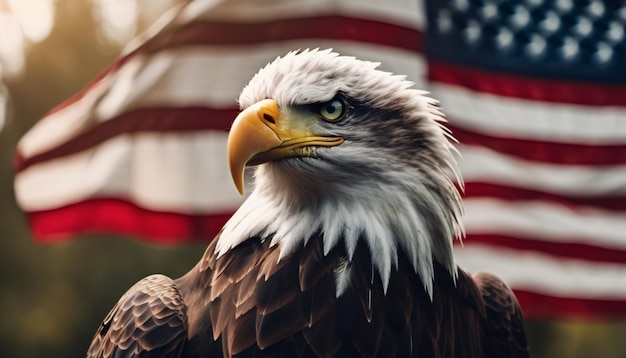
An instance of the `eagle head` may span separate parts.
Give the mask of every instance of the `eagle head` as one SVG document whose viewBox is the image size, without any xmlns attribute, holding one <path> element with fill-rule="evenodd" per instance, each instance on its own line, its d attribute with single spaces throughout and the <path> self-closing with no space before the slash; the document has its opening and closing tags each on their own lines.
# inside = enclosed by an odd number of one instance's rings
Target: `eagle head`
<svg viewBox="0 0 626 358">
<path fill-rule="evenodd" d="M 459 194 L 448 175 L 453 175 L 460 182 L 449 134 L 442 125 L 443 117 L 436 101 L 425 96 L 425 92 L 410 88 L 413 84 L 400 76 L 378 70 L 379 64 L 339 55 L 329 50 L 304 50 L 287 53 L 262 68 L 242 91 L 238 101 L 242 110 L 233 123 L 228 139 L 228 160 L 234 184 L 243 193 L 245 166 L 256 166 L 252 193 L 223 229 L 216 247 L 219 256 L 249 238 L 268 239 L 281 250 L 281 257 L 285 257 L 312 238 L 322 238 L 326 253 L 337 245 L 345 245 L 349 260 L 359 240 L 365 240 L 371 252 L 374 266 L 385 284 L 398 261 L 398 255 L 404 255 L 410 260 L 428 292 L 432 292 L 433 260 L 437 260 L 457 276 L 452 254 L 452 238 L 463 233 L 459 220 L 462 212 Z"/>
</svg>

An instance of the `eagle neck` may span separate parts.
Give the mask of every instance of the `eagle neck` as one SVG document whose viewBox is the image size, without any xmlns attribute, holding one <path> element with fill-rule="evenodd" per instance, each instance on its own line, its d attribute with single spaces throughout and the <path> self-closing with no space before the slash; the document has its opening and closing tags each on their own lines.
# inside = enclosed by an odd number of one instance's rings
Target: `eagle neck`
<svg viewBox="0 0 626 358">
<path fill-rule="evenodd" d="M 224 227 L 216 246 L 216 252 L 219 257 L 246 240 L 257 237 L 263 240 L 271 240 L 271 246 L 280 250 L 280 259 L 286 258 L 295 251 L 305 246 L 310 238 L 322 239 L 325 256 L 338 245 L 344 245 L 350 261 L 359 241 L 365 241 L 370 251 L 373 268 L 379 275 L 386 291 L 391 273 L 398 268 L 398 255 L 404 255 L 411 263 L 415 271 L 421 279 L 427 292 L 432 295 L 434 273 L 433 260 L 447 268 L 452 276 L 456 278 L 456 271 L 452 256 L 452 240 L 453 232 L 451 216 L 439 202 L 443 199 L 425 187 L 412 189 L 414 193 L 407 194 L 407 188 L 388 186 L 361 188 L 354 184 L 341 190 L 334 190 L 332 195 L 300 197 L 295 199 L 286 195 L 289 190 L 271 190 L 257 181 L 257 187 Z"/>
</svg>

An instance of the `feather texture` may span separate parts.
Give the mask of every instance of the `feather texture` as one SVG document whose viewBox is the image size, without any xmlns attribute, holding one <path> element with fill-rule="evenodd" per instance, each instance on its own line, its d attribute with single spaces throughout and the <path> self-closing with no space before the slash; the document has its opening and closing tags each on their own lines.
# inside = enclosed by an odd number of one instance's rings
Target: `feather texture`
<svg viewBox="0 0 626 358">
<path fill-rule="evenodd" d="M 196 357 L 523 357 L 529 356 L 521 310 L 509 287 L 492 275 L 481 273 L 471 276 L 455 266 L 452 254 L 453 237 L 462 235 L 460 196 L 447 174 L 458 175 L 449 134 L 442 126 L 443 118 L 436 102 L 413 88 L 402 77 L 376 70 L 376 64 L 338 55 L 330 51 L 308 50 L 286 54 L 261 70 L 241 93 L 240 102 L 242 110 L 263 99 L 274 99 L 283 115 L 295 120 L 304 119 L 314 134 L 343 137 L 340 146 L 312 148 L 313 157 L 284 158 L 259 165 L 255 173 L 255 189 L 208 248 L 199 263 L 184 276 L 174 281 L 162 275 L 151 276 L 134 285 L 119 301 L 98 330 L 89 350 L 88 357 L 124 357 L 149 356 Z M 322 120 L 311 109 L 339 95 L 348 107 L 344 118 L 336 122 Z"/>
<path fill-rule="evenodd" d="M 97 331 L 89 349 L 86 357 L 180 357 L 187 339 L 186 306 L 174 282 L 168 277 L 161 275 L 154 275 L 145 278 L 133 286 L 120 300 L 107 316 Z"/>
<path fill-rule="evenodd" d="M 171 301 L 161 298 L 164 294 L 153 291 L 152 278 L 142 280 L 124 296 L 105 321 L 103 328 L 115 321 L 117 326 L 99 330 L 90 349 L 90 357 L 134 356 L 140 353 L 163 354 L 163 347 L 170 347 L 171 356 L 207 357 L 210 351 L 216 356 L 320 357 L 347 356 L 380 357 L 404 356 L 461 357 L 524 357 L 528 354 L 522 319 L 516 300 L 504 283 L 491 275 L 478 274 L 473 277 L 460 270 L 455 281 L 444 266 L 435 264 L 433 298 L 424 290 L 406 255 L 400 255 L 397 268 L 391 274 L 386 294 L 380 277 L 373 273 L 371 257 L 365 241 L 360 240 L 349 264 L 354 275 L 343 294 L 337 298 L 335 272 L 347 263 L 347 250 L 339 245 L 323 256 L 323 240 L 314 236 L 307 245 L 277 263 L 280 247 L 271 247 L 268 240 L 250 239 L 219 258 L 212 250 L 215 243 L 211 245 L 200 263 L 185 276 L 175 281 L 160 277 L 171 288 L 177 287 L 180 296 Z M 244 276 L 237 268 L 242 261 L 252 266 Z M 212 288 L 220 288 L 220 294 L 214 296 Z M 215 297 L 209 301 L 203 298 L 207 294 Z M 159 307 L 149 311 L 145 307 Z"/>
</svg>

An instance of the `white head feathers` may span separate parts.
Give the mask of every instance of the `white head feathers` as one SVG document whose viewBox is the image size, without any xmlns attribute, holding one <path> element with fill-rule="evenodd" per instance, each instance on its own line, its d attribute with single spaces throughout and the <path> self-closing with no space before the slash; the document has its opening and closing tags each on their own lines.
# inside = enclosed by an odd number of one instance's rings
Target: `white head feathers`
<svg viewBox="0 0 626 358">
<path fill-rule="evenodd" d="M 463 235 L 460 220 L 462 209 L 459 194 L 446 174 L 451 173 L 460 182 L 448 131 L 439 124 L 443 119 L 436 101 L 424 96 L 425 92 L 409 88 L 412 84 L 400 76 L 377 70 L 378 64 L 338 55 L 330 50 L 306 50 L 290 53 L 272 62 L 258 72 L 241 93 L 239 100 L 242 110 L 263 99 L 273 98 L 282 109 L 328 101 L 338 94 L 344 95 L 351 108 L 340 123 L 321 122 L 316 129 L 324 134 L 344 137 L 346 142 L 335 147 L 317 149 L 317 158 L 296 158 L 265 163 L 256 168 L 254 191 L 223 229 L 216 247 L 217 254 L 221 255 L 249 238 L 269 239 L 280 248 L 282 258 L 301 247 L 316 233 L 322 233 L 326 253 L 337 245 L 344 245 L 350 257 L 359 240 L 365 240 L 371 252 L 374 268 L 379 274 L 385 288 L 401 253 L 408 258 L 423 281 L 425 289 L 432 295 L 433 259 L 446 267 L 456 277 L 456 270 L 452 255 L 452 240 L 455 235 Z M 345 285 L 345 277 L 338 277 L 338 296 Z"/>
</svg>

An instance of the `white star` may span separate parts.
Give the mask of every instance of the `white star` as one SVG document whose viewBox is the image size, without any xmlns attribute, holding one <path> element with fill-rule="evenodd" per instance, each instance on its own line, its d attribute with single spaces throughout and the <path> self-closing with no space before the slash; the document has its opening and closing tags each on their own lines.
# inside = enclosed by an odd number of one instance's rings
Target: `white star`
<svg viewBox="0 0 626 358">
<path fill-rule="evenodd" d="M 498 8 L 496 4 L 492 3 L 487 3 L 481 8 L 480 12 L 484 20 L 492 20 L 498 17 Z"/>
<path fill-rule="evenodd" d="M 624 25 L 618 22 L 614 21 L 609 24 L 609 27 L 607 31 L 606 36 L 609 40 L 616 43 L 616 42 L 620 42 L 624 37 Z"/>
<path fill-rule="evenodd" d="M 587 9 L 586 9 L 589 14 L 596 18 L 598 18 L 602 16 L 605 12 L 605 8 L 604 3 L 600 1 L 594 0 L 588 5 Z"/>
<path fill-rule="evenodd" d="M 566 13 L 572 10 L 573 8 L 573 4 L 572 0 L 557 0 L 555 5 L 557 9 L 560 13 Z"/>
<path fill-rule="evenodd" d="M 514 35 L 512 31 L 505 27 L 503 27 L 499 29 L 498 33 L 495 38 L 496 42 L 496 44 L 500 49 L 505 50 L 511 47 L 514 43 Z"/>
<path fill-rule="evenodd" d="M 554 33 L 555 32 L 560 28 L 561 24 L 561 20 L 559 16 L 554 12 L 552 11 L 548 11 L 545 18 L 541 21 L 540 26 L 540 27 L 545 33 L 550 34 Z"/>
<path fill-rule="evenodd" d="M 452 30 L 453 26 L 452 19 L 450 13 L 446 10 L 441 10 L 438 15 L 437 19 L 437 23 L 438 29 L 440 33 L 448 33 Z"/>
<path fill-rule="evenodd" d="M 527 9 L 522 6 L 517 6 L 515 7 L 515 11 L 511 18 L 511 22 L 514 27 L 518 29 L 522 29 L 524 28 L 529 24 L 530 20 L 530 14 Z"/>
<path fill-rule="evenodd" d="M 481 27 L 480 27 L 479 23 L 471 19 L 468 23 L 467 27 L 464 31 L 464 34 L 466 39 L 469 43 L 473 43 L 477 42 L 480 38 L 482 33 Z"/>
<path fill-rule="evenodd" d="M 576 58 L 579 54 L 580 50 L 579 48 L 579 44 L 577 40 L 571 37 L 566 37 L 560 51 L 563 58 L 567 60 L 572 60 Z"/>
<path fill-rule="evenodd" d="M 594 55 L 594 59 L 598 62 L 603 64 L 608 62 L 612 59 L 613 55 L 613 51 L 612 47 L 605 43 L 601 42 L 600 42 L 597 47 L 596 53 Z"/>
<path fill-rule="evenodd" d="M 578 18 L 578 22 L 577 23 L 574 27 L 574 31 L 581 37 L 586 37 L 590 35 L 593 30 L 593 23 L 587 18 L 582 16 Z"/>
<path fill-rule="evenodd" d="M 526 46 L 526 52 L 532 57 L 536 58 L 544 54 L 547 46 L 546 40 L 542 37 L 535 34 L 531 36 L 531 40 Z"/>
</svg>

